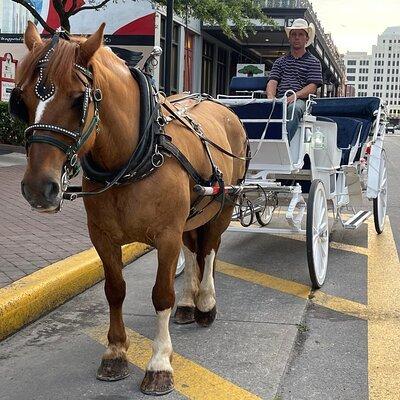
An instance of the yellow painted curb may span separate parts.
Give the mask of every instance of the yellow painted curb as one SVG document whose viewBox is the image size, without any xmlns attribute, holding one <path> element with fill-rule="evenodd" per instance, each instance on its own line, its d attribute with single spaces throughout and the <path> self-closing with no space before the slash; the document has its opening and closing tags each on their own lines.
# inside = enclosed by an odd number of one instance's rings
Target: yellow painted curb
<svg viewBox="0 0 400 400">
<path fill-rule="evenodd" d="M 101 261 L 96 251 L 93 248 L 62 260 L 29 275 L 0 290 L 0 340 L 15 332 L 28 323 L 33 321 L 43 314 L 52 310 L 63 303 L 97 283 L 104 278 L 104 274 Z M 124 264 L 128 263 L 149 251 L 151 247 L 140 243 L 133 243 L 123 246 L 122 251 Z"/>
</svg>

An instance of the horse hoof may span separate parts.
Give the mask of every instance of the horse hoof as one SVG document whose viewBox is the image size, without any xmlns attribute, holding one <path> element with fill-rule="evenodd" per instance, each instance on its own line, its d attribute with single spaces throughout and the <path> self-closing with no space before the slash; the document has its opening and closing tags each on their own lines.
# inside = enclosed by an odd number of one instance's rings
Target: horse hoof
<svg viewBox="0 0 400 400">
<path fill-rule="evenodd" d="M 159 396 L 167 394 L 174 390 L 173 376 L 171 371 L 146 371 L 145 376 L 141 384 L 140 388 L 143 393 L 147 395 Z"/>
<path fill-rule="evenodd" d="M 116 358 L 114 359 L 102 359 L 100 367 L 98 369 L 96 377 L 100 380 L 105 381 L 115 381 L 123 379 L 129 376 L 130 373 L 127 360 L 122 358 Z"/>
<path fill-rule="evenodd" d="M 194 316 L 196 323 L 203 327 L 207 327 L 211 325 L 214 321 L 216 317 L 216 306 L 214 306 L 211 310 L 207 312 L 203 312 L 201 311 L 196 307 L 195 309 Z"/>
<path fill-rule="evenodd" d="M 174 322 L 177 324 L 189 324 L 195 322 L 194 312 L 195 308 L 194 307 L 186 306 L 178 306 L 175 313 L 174 318 Z"/>
</svg>

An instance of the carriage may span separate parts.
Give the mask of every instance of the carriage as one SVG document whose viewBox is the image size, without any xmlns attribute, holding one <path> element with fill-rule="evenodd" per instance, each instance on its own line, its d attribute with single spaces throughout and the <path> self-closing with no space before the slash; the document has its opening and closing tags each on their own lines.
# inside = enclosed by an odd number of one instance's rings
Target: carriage
<svg viewBox="0 0 400 400">
<path fill-rule="evenodd" d="M 231 108 L 238 115 L 245 127 L 249 138 L 252 156 L 244 184 L 226 188 L 227 192 L 239 193 L 238 201 L 229 230 L 237 232 L 301 235 L 306 237 L 308 267 L 313 288 L 320 288 L 324 283 L 327 272 L 330 230 L 329 216 L 332 212 L 333 221 L 342 225 L 344 229 L 358 229 L 372 214 L 377 234 L 381 233 L 384 228 L 387 205 L 387 162 L 383 145 L 386 124 L 385 107 L 378 97 L 342 98 L 317 98 L 311 95 L 306 103 L 306 111 L 295 135 L 289 144 L 286 127 L 287 123 L 294 115 L 288 115 L 288 106 L 285 95 L 282 99 L 269 100 L 265 98 L 266 79 L 255 77 L 234 77 L 230 86 L 236 95 L 218 95 L 218 101 Z M 274 213 L 283 214 L 287 227 L 270 226 Z M 367 199 L 373 202 L 371 212 Z"/>
</svg>

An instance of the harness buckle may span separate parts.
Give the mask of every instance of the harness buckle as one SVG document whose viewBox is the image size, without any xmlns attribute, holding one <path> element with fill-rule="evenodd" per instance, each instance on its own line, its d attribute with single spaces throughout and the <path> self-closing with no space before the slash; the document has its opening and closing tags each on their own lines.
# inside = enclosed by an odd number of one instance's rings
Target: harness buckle
<svg viewBox="0 0 400 400">
<path fill-rule="evenodd" d="M 68 172 L 67 167 L 64 167 L 64 172 L 61 178 L 61 186 L 62 192 L 65 192 L 68 188 L 69 183 Z"/>
<path fill-rule="evenodd" d="M 70 162 L 69 162 L 71 167 L 74 167 L 76 165 L 78 158 L 77 154 L 75 152 L 71 157 Z"/>
<path fill-rule="evenodd" d="M 159 116 L 157 119 L 157 123 L 160 127 L 164 127 L 166 124 L 166 120 L 164 116 Z"/>
<path fill-rule="evenodd" d="M 98 102 L 102 101 L 102 92 L 100 88 L 97 88 L 93 90 L 93 97 L 96 102 Z"/>
<path fill-rule="evenodd" d="M 158 151 L 158 146 L 156 143 L 155 148 L 155 152 L 152 156 L 151 160 L 152 164 L 155 168 L 157 168 L 161 167 L 164 163 L 165 159 L 163 154 Z"/>
</svg>

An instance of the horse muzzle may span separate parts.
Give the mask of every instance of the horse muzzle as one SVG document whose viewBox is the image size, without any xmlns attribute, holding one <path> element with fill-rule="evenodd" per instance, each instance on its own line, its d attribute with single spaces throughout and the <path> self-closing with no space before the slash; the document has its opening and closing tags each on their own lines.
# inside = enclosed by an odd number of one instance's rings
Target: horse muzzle
<svg viewBox="0 0 400 400">
<path fill-rule="evenodd" d="M 29 203 L 34 210 L 39 212 L 54 213 L 60 210 L 61 206 L 62 197 L 62 193 L 60 185 L 57 181 L 50 179 L 45 180 L 37 184 L 32 185 L 24 178 L 21 183 L 21 191 L 23 196 Z"/>
</svg>

